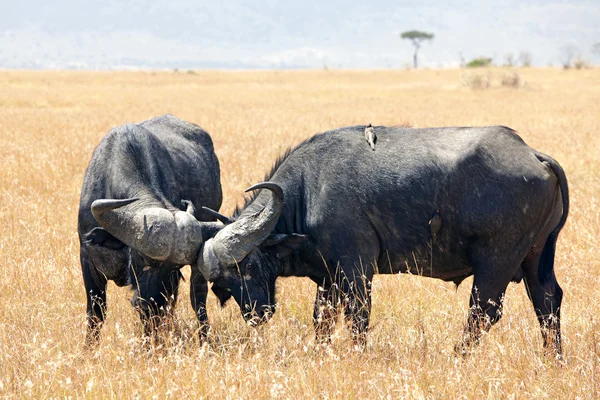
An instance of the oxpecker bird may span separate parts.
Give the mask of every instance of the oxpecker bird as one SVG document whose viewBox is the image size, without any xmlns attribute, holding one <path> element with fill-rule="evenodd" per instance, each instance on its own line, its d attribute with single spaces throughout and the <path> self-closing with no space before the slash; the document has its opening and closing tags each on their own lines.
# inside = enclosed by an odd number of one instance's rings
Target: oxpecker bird
<svg viewBox="0 0 600 400">
<path fill-rule="evenodd" d="M 377 140 L 377 137 L 375 133 L 371 124 L 369 124 L 365 129 L 364 134 L 366 139 L 373 151 L 375 150 L 375 144 Z"/>
</svg>

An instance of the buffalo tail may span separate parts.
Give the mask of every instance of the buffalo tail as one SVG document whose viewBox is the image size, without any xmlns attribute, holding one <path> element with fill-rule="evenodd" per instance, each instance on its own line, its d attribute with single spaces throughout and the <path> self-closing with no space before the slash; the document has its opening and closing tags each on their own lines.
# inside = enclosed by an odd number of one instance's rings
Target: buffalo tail
<svg viewBox="0 0 600 400">
<path fill-rule="evenodd" d="M 536 157 L 542 162 L 546 162 L 557 177 L 559 186 L 561 192 L 563 208 L 562 216 L 559 222 L 552 232 L 549 234 L 541 254 L 538 270 L 538 278 L 541 284 L 549 282 L 554 272 L 554 263 L 556 244 L 557 239 L 560 231 L 563 227 L 566 221 L 569 211 L 569 195 L 567 178 L 561 166 L 552 158 L 544 154 L 536 152 Z"/>
</svg>

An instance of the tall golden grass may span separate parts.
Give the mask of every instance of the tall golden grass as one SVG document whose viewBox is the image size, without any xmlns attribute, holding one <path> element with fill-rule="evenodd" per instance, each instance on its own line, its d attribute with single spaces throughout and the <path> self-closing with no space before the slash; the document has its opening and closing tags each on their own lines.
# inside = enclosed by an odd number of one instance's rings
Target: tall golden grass
<svg viewBox="0 0 600 400">
<path fill-rule="evenodd" d="M 503 87 L 492 80 L 503 72 L 493 69 L 491 85 L 480 91 L 462 85 L 460 70 L 399 71 L 221 72 L 0 72 L 0 397 L 177 398 L 540 398 L 571 399 L 600 397 L 600 343 L 600 247 L 600 70 L 565 71 L 550 69 L 526 69 L 517 72 L 527 84 L 518 88 Z M 508 286 L 504 316 L 470 358 L 457 357 L 452 350 L 465 322 L 471 279 L 456 289 L 452 283 L 406 275 L 375 277 L 372 324 L 366 349 L 354 349 L 348 330 L 338 329 L 330 346 L 322 348 L 313 342 L 312 309 L 316 286 L 304 278 L 279 279 L 279 309 L 270 323 L 256 330 L 246 327 L 234 302 L 221 309 L 210 294 L 208 310 L 213 329 L 208 346 L 197 341 L 187 286 L 184 282 L 173 328 L 163 346 L 147 350 L 141 345 L 139 320 L 129 304 L 130 291 L 110 283 L 108 297 L 109 310 L 100 346 L 94 351 L 85 350 L 85 297 L 79 264 L 76 216 L 84 171 L 95 146 L 112 126 L 146 119 L 168 112 L 198 124 L 211 133 L 221 164 L 225 214 L 242 200 L 242 190 L 261 179 L 274 160 L 286 148 L 315 133 L 340 126 L 371 123 L 388 125 L 408 123 L 416 127 L 502 124 L 517 129 L 528 144 L 558 159 L 570 180 L 572 211 L 559 240 L 556 261 L 557 277 L 564 290 L 563 315 L 565 365 L 561 366 L 544 356 L 538 325 L 523 284 Z"/>
</svg>

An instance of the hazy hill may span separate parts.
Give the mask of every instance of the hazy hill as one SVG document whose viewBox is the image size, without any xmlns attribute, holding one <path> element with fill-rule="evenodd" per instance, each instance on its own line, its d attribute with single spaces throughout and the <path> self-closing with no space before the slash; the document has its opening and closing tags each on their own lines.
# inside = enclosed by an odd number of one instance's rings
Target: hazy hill
<svg viewBox="0 0 600 400">
<path fill-rule="evenodd" d="M 574 43 L 589 59 L 591 44 L 600 41 L 600 0 L 551 1 L 534 0 L 520 1 L 488 1 L 482 7 L 478 1 L 455 1 L 425 0 L 416 5 L 410 1 L 372 0 L 368 2 L 328 1 L 268 1 L 256 2 L 233 0 L 219 2 L 176 0 L 153 5 L 137 0 L 121 1 L 113 0 L 93 1 L 58 0 L 53 2 L 31 1 L 11 2 L 1 0 L 0 25 L 0 68 L 121 68 L 128 67 L 175 68 L 268 68 L 329 67 L 362 68 L 401 67 L 411 62 L 412 49 L 409 42 L 399 40 L 399 31 L 421 29 L 436 33 L 435 41 L 422 47 L 422 62 L 428 66 L 450 66 L 459 64 L 460 53 L 467 59 L 480 55 L 492 56 L 500 63 L 508 52 L 531 51 L 536 65 L 557 64 L 558 47 Z"/>
</svg>

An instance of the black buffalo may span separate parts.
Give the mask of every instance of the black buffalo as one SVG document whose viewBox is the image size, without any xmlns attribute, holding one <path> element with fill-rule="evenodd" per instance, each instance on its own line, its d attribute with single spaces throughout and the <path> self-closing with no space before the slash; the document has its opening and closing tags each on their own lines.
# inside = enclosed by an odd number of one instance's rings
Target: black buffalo
<svg viewBox="0 0 600 400">
<path fill-rule="evenodd" d="M 205 242 L 199 254 L 197 266 L 205 278 L 232 295 L 249 321 L 264 322 L 274 311 L 276 278 L 282 276 L 307 276 L 318 285 L 314 313 L 314 321 L 318 339 L 328 338 L 337 316 L 337 304 L 343 305 L 357 341 L 363 342 L 368 327 L 371 304 L 371 282 L 375 273 L 392 274 L 405 272 L 459 283 L 467 277 L 474 275 L 469 318 L 457 350 L 463 352 L 479 340 L 481 333 L 500 319 L 503 295 L 509 282 L 523 279 L 541 326 L 545 346 L 560 356 L 560 312 L 562 292 L 554 274 L 554 259 L 557 237 L 567 218 L 569 201 L 567 181 L 563 170 L 555 160 L 531 148 L 511 129 L 504 127 L 414 129 L 408 128 L 373 127 L 378 142 L 375 151 L 365 144 L 365 125 L 338 129 L 313 136 L 280 158 L 265 182 L 253 188 L 264 188 L 245 203 L 213 238 Z"/>
<path fill-rule="evenodd" d="M 134 292 L 132 303 L 139 313 L 148 335 L 162 318 L 168 315 L 177 298 L 181 267 L 196 260 L 196 255 L 203 241 L 214 234 L 219 225 L 209 213 L 202 211 L 201 206 L 220 208 L 222 200 L 219 163 L 209 134 L 197 126 L 168 114 L 141 123 L 124 125 L 110 131 L 95 150 L 86 172 L 81 193 L 78 223 L 81 262 L 87 299 L 88 332 L 86 341 L 90 344 L 97 342 L 106 311 L 106 288 L 108 279 L 120 286 L 132 285 Z M 207 319 L 205 309 L 207 283 L 201 274 L 194 268 L 191 279 L 191 302 L 202 327 L 206 326 Z"/>
</svg>

